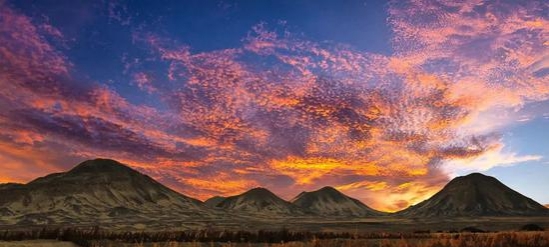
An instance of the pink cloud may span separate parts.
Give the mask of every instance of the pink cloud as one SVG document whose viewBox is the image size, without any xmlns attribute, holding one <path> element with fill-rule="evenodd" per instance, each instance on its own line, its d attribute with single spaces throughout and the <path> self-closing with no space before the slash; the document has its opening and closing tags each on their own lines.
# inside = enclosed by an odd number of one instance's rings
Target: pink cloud
<svg viewBox="0 0 549 247">
<path fill-rule="evenodd" d="M 155 97 L 168 108 L 163 110 L 130 102 L 111 87 L 79 81 L 71 76 L 71 62 L 42 35 L 64 36 L 59 30 L 49 26 L 43 35 L 30 19 L 4 5 L 0 10 L 1 65 L 10 69 L 0 75 L 0 107 L 0 153 L 3 158 L 4 181 L 24 181 L 38 175 L 67 168 L 74 160 L 98 157 L 114 158 L 139 168 L 184 193 L 204 199 L 215 194 L 230 195 L 257 186 L 271 187 L 288 199 L 300 191 L 333 185 L 377 208 L 394 211 L 425 199 L 450 179 L 440 164 L 454 164 L 460 168 L 473 165 L 475 170 L 486 169 L 474 162 L 481 160 L 500 160 L 506 157 L 518 162 L 537 156 L 520 157 L 503 151 L 496 126 L 481 130 L 475 126 L 486 121 L 488 112 L 500 113 L 499 109 L 519 108 L 529 102 L 548 99 L 547 76 L 536 72 L 547 68 L 547 23 L 540 15 L 539 4 L 451 3 L 432 1 L 412 1 L 404 5 L 394 2 L 390 5 L 390 22 L 395 32 L 394 43 L 396 54 L 389 56 L 362 52 L 342 45 L 312 42 L 287 31 L 278 32 L 269 30 L 266 23 L 255 26 L 239 47 L 196 53 L 188 46 L 154 34 L 134 35 L 137 45 L 147 45 L 153 57 L 132 58 L 126 70 L 137 87 Z M 154 74 L 134 71 L 146 62 L 166 69 Z M 111 18 L 123 21 L 124 8 L 114 7 Z"/>
<path fill-rule="evenodd" d="M 134 81 L 140 89 L 150 94 L 154 93 L 156 90 L 157 89 L 153 86 L 153 82 L 150 76 L 145 73 L 141 72 L 133 75 L 134 79 Z"/>
</svg>

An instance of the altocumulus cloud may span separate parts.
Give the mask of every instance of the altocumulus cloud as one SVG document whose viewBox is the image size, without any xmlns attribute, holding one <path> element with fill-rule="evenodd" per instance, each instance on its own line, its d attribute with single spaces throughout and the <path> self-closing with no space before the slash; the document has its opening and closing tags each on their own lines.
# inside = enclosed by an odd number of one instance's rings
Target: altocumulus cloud
<svg viewBox="0 0 549 247">
<path fill-rule="evenodd" d="M 313 42 L 280 26 L 274 29 L 264 22 L 252 27 L 240 46 L 206 52 L 193 52 L 193 48 L 169 37 L 147 30 L 138 29 L 133 33 L 134 45 L 146 54 L 125 72 L 135 87 L 166 106 L 161 108 L 132 103 L 113 88 L 101 83 L 81 80 L 63 48 L 51 42 L 65 37 L 59 30 L 15 11 L 6 3 L 0 4 L 0 68 L 0 163 L 3 171 L 0 181 L 27 181 L 36 176 L 64 169 L 83 158 L 112 157 L 140 169 L 183 193 L 203 199 L 213 195 L 230 195 L 257 186 L 265 186 L 288 198 L 300 191 L 332 185 L 378 209 L 394 211 L 418 202 L 433 194 L 449 179 L 448 172 L 458 170 L 486 170 L 485 163 L 500 165 L 540 159 L 540 156 L 521 156 L 505 152 L 497 126 L 486 128 L 486 114 L 520 108 L 530 102 L 548 100 L 549 24 L 545 17 L 548 7 L 543 1 L 514 2 L 486 1 L 454 3 L 443 1 L 396 1 L 390 4 L 388 21 L 394 32 L 394 54 L 389 56 L 359 51 L 341 44 Z M 124 18 L 124 25 L 131 25 L 131 18 Z M 152 71 L 139 68 L 161 68 Z"/>
</svg>

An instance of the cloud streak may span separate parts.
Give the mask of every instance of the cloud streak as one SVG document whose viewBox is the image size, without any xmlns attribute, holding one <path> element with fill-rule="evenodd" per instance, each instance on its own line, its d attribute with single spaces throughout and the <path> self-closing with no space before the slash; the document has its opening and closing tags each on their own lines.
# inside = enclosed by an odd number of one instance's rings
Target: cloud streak
<svg viewBox="0 0 549 247">
<path fill-rule="evenodd" d="M 517 109 L 530 102 L 546 100 L 549 96 L 548 72 L 548 22 L 543 16 L 548 6 L 542 2 L 516 3 L 482 2 L 455 4 L 442 1 L 396 1 L 390 4 L 390 23 L 394 31 L 394 54 L 390 56 L 364 52 L 340 44 L 312 42 L 279 26 L 277 31 L 265 23 L 254 25 L 239 47 L 194 53 L 192 48 L 168 37 L 139 29 L 134 34 L 135 46 L 146 51 L 138 65 L 123 71 L 132 85 L 166 107 L 158 107 L 132 103 L 113 88 L 101 83 L 76 79 L 74 66 L 61 48 L 49 43 L 48 36 L 64 37 L 60 31 L 51 26 L 46 29 L 37 28 L 40 24 L 4 4 L 0 5 L 0 40 L 4 45 L 1 50 L 0 99 L 0 147 L 2 169 L 6 171 L 0 181 L 27 181 L 36 176 L 66 168 L 82 158 L 111 157 L 135 166 L 183 193 L 203 199 L 215 195 L 231 195 L 256 186 L 270 187 L 288 199 L 301 191 L 332 185 L 378 209 L 394 211 L 418 202 L 433 194 L 449 179 L 448 170 L 485 170 L 491 167 L 542 159 L 538 156 L 522 156 L 504 152 L 498 129 L 508 123 L 487 128 L 486 120 L 492 113 Z M 119 12 L 111 12 L 111 18 L 122 22 Z M 159 68 L 152 73 L 135 68 Z"/>
</svg>

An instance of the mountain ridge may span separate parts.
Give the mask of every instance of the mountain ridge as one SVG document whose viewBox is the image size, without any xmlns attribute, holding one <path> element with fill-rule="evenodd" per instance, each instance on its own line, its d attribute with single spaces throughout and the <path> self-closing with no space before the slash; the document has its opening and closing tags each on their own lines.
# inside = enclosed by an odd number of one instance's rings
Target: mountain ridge
<svg viewBox="0 0 549 247">
<path fill-rule="evenodd" d="M 170 220 L 183 220 L 191 218 L 200 220 L 227 221 L 245 218 L 266 220 L 278 218 L 298 217 L 307 217 L 311 219 L 327 219 L 337 217 L 346 217 L 350 219 L 389 215 L 397 217 L 465 217 L 488 216 L 526 216 L 549 215 L 549 209 L 504 185 L 495 178 L 475 173 L 453 179 L 440 191 L 427 200 L 396 213 L 387 213 L 374 210 L 358 200 L 348 196 L 334 188 L 327 186 L 315 191 L 302 192 L 290 201 L 286 201 L 267 189 L 259 187 L 251 189 L 238 195 L 226 197 L 213 197 L 203 202 L 179 193 L 161 184 L 150 177 L 114 160 L 104 159 L 95 159 L 82 162 L 66 172 L 54 173 L 35 179 L 25 184 L 11 183 L 0 184 L 0 225 L 34 225 L 62 223 L 98 224 L 118 222 L 126 223 L 165 219 Z"/>
</svg>

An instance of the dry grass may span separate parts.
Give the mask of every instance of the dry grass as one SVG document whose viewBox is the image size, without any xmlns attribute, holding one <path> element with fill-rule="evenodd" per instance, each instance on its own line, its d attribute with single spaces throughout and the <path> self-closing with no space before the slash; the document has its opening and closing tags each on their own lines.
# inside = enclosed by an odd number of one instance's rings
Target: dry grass
<svg viewBox="0 0 549 247">
<path fill-rule="evenodd" d="M 487 247 L 549 247 L 549 231 L 541 232 L 508 232 L 474 233 L 369 233 L 359 234 L 324 232 L 313 233 L 309 232 L 292 232 L 287 230 L 271 232 L 234 232 L 226 231 L 216 232 L 212 231 L 137 233 L 128 232 L 124 233 L 106 232 L 96 228 L 88 230 L 68 229 L 39 230 L 20 232 L 0 232 L 0 238 L 11 242 L 0 242 L 0 246 L 60 246 L 61 242 L 54 242 L 55 240 L 70 241 L 82 247 L 327 247 L 331 246 L 354 247 Z"/>
<path fill-rule="evenodd" d="M 302 242 L 276 243 L 201 243 L 197 242 L 183 243 L 174 242 L 158 243 L 134 243 L 106 242 L 91 244 L 95 247 L 248 247 L 330 247 L 334 246 L 349 247 L 454 247 L 549 247 L 549 231 L 545 232 L 510 232 L 488 233 L 462 233 L 452 234 L 446 233 L 436 234 L 432 234 L 430 238 L 417 238 L 385 239 L 338 239 L 324 240 L 314 239 L 310 241 Z"/>
</svg>

